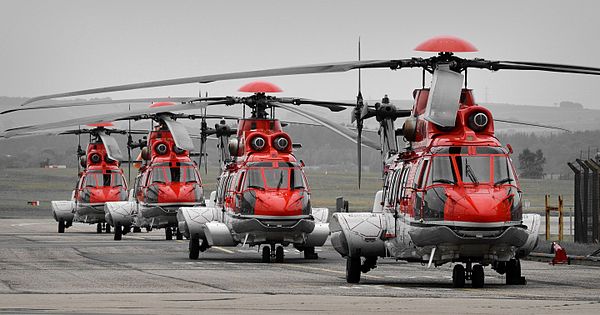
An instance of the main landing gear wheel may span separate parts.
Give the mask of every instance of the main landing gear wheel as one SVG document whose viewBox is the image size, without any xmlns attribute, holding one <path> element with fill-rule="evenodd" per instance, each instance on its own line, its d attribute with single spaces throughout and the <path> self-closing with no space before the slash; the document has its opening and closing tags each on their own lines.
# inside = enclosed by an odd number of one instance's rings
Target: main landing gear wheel
<svg viewBox="0 0 600 315">
<path fill-rule="evenodd" d="M 277 246 L 275 252 L 275 262 L 278 263 L 283 263 L 284 261 L 284 250 L 283 246 Z"/>
<path fill-rule="evenodd" d="M 115 224 L 114 233 L 114 240 L 121 240 L 122 238 L 123 233 L 123 229 L 121 225 L 119 224 Z"/>
<path fill-rule="evenodd" d="M 102 223 L 97 223 L 97 228 L 96 233 L 100 234 L 100 232 L 101 234 L 103 229 L 102 227 Z"/>
<path fill-rule="evenodd" d="M 472 287 L 475 288 L 482 288 L 484 285 L 484 270 L 482 265 L 478 264 L 476 264 L 472 269 L 471 279 L 472 281 Z"/>
<path fill-rule="evenodd" d="M 64 233 L 65 229 L 65 221 L 62 221 L 62 220 L 58 222 L 58 233 Z"/>
<path fill-rule="evenodd" d="M 361 275 L 361 258 L 359 257 L 347 257 L 346 262 L 346 279 L 348 283 L 359 283 Z"/>
<path fill-rule="evenodd" d="M 139 227 L 133 227 L 133 232 L 136 233 L 141 233 L 141 228 Z"/>
<path fill-rule="evenodd" d="M 166 240 L 172 240 L 173 236 L 172 233 L 172 229 L 170 227 L 166 227 L 165 230 L 165 236 Z"/>
<path fill-rule="evenodd" d="M 313 247 L 308 247 L 304 248 L 304 259 L 318 259 L 318 255 L 315 251 L 315 248 Z"/>
<path fill-rule="evenodd" d="M 176 228 L 176 239 L 179 240 L 183 240 L 183 235 L 180 231 L 179 228 Z"/>
<path fill-rule="evenodd" d="M 270 256 L 271 258 L 270 251 L 270 247 L 268 246 L 264 246 L 262 249 L 262 262 L 265 263 L 269 263 L 270 261 Z"/>
<path fill-rule="evenodd" d="M 111 227 L 109 223 L 105 223 L 105 233 L 111 233 Z"/>
<path fill-rule="evenodd" d="M 454 266 L 452 275 L 452 279 L 453 287 L 458 288 L 463 288 L 465 284 L 465 269 L 463 265 L 462 264 L 458 264 Z"/>
<path fill-rule="evenodd" d="M 506 284 L 509 285 L 522 285 L 526 284 L 526 282 L 525 278 L 521 276 L 521 267 L 520 260 L 518 259 L 512 259 L 506 263 Z"/>
<path fill-rule="evenodd" d="M 193 259 L 194 260 L 198 259 L 200 250 L 200 238 L 198 234 L 193 234 L 195 235 L 192 235 L 189 241 L 189 259 Z"/>
</svg>

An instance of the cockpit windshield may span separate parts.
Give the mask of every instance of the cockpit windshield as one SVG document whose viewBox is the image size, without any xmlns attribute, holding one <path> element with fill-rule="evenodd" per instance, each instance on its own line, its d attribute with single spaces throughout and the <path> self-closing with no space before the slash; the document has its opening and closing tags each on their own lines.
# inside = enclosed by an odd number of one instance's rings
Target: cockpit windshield
<svg viewBox="0 0 600 315">
<path fill-rule="evenodd" d="M 428 179 L 429 184 L 443 183 L 444 184 L 456 184 L 459 179 L 464 183 L 472 184 L 491 183 L 496 185 L 513 182 L 515 181 L 510 160 L 507 155 L 502 149 L 490 147 L 484 148 L 477 148 L 476 154 L 469 155 L 466 147 L 451 147 L 452 149 L 435 151 L 430 168 Z"/>
<path fill-rule="evenodd" d="M 114 170 L 107 170 L 106 172 L 98 171 L 88 171 L 85 178 L 85 182 L 84 187 L 113 187 L 124 186 L 122 174 L 118 171 Z"/>
<path fill-rule="evenodd" d="M 193 167 L 174 167 L 160 166 L 154 168 L 151 173 L 153 183 L 171 183 L 175 182 L 188 183 L 197 183 L 198 181 L 195 171 Z"/>
<path fill-rule="evenodd" d="M 248 169 L 244 185 L 244 188 L 258 188 L 263 189 L 267 188 L 276 189 L 298 189 L 307 188 L 300 168 L 296 167 L 280 167 L 276 168 L 260 167 L 252 167 Z"/>
</svg>

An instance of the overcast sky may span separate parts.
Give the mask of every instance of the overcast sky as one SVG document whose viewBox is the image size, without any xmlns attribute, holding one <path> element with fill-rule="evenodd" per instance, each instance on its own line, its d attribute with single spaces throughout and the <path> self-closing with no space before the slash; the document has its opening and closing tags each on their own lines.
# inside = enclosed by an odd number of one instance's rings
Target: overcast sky
<svg viewBox="0 0 600 315">
<path fill-rule="evenodd" d="M 460 56 L 504 60 L 539 61 L 600 67 L 600 25 L 598 1 L 388 1 L 200 1 L 58 1 L 0 0 L 0 96 L 33 96 L 102 86 L 198 75 L 357 59 L 357 38 L 361 36 L 363 59 L 389 59 L 431 55 L 413 50 L 419 43 L 435 35 L 450 34 L 470 40 L 480 51 Z M 474 88 L 477 100 L 482 101 L 550 106 L 564 100 L 580 102 L 587 107 L 600 109 L 596 93 L 600 84 L 600 77 L 580 75 L 507 71 L 495 73 L 482 70 L 469 71 L 469 86 Z M 357 75 L 355 71 L 347 73 L 268 78 L 282 87 L 285 95 L 337 100 L 355 98 L 357 86 Z M 409 99 L 414 88 L 420 87 L 420 70 L 365 70 L 363 74 L 363 92 L 367 98 L 380 98 L 384 93 L 395 99 Z M 199 85 L 191 85 L 115 93 L 111 97 L 179 96 L 198 95 Z M 240 95 L 237 88 L 250 80 L 210 83 L 199 88 L 213 95 Z"/>
</svg>

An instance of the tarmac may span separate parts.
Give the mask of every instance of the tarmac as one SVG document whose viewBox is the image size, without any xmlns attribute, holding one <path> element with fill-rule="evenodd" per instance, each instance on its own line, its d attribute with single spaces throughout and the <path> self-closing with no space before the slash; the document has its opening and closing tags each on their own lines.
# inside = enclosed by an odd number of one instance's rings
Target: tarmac
<svg viewBox="0 0 600 315">
<path fill-rule="evenodd" d="M 505 286 L 503 277 L 486 266 L 485 288 L 481 289 L 452 289 L 450 264 L 433 269 L 420 264 L 397 262 L 392 259 L 380 259 L 378 267 L 363 276 L 360 284 L 348 284 L 345 280 L 345 261 L 330 245 L 317 249 L 319 260 L 305 260 L 300 252 L 288 246 L 284 263 L 262 263 L 257 247 L 214 247 L 201 254 L 199 260 L 188 260 L 187 241 L 165 241 L 163 230 L 125 235 L 122 241 L 114 241 L 110 234 L 96 234 L 95 226 L 76 223 L 63 234 L 58 235 L 56 221 L 39 219 L 0 219 L 0 313 L 21 314 L 186 314 L 380 314 L 400 313 L 423 314 L 561 314 L 567 313 L 600 314 L 600 267 L 579 265 L 551 265 L 543 262 L 523 261 L 521 266 L 528 285 Z"/>
</svg>

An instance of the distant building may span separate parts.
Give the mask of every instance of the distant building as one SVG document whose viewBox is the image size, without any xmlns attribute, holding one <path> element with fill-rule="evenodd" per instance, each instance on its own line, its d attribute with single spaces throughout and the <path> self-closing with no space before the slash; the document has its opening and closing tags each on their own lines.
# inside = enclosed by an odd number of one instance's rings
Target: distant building
<svg viewBox="0 0 600 315">
<path fill-rule="evenodd" d="M 567 109 L 571 109 L 580 110 L 584 108 L 582 104 L 580 103 L 568 101 L 562 101 L 559 103 L 559 107 L 562 108 Z"/>
</svg>

